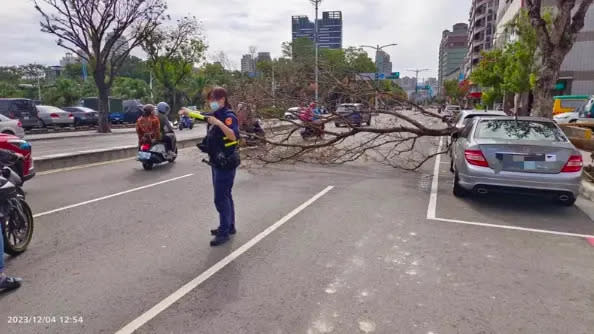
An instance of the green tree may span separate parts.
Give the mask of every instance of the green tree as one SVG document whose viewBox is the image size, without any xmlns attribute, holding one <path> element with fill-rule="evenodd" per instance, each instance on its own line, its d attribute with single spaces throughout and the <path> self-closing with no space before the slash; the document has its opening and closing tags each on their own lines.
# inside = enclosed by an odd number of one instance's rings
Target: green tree
<svg viewBox="0 0 594 334">
<path fill-rule="evenodd" d="M 45 90 L 42 99 L 44 104 L 46 104 L 61 107 L 71 106 L 76 104 L 81 97 L 81 91 L 79 83 L 74 80 L 66 78 L 58 78 L 54 83 L 54 84 Z"/>
<path fill-rule="evenodd" d="M 203 60 L 205 51 L 207 47 L 203 40 L 199 23 L 195 17 L 186 17 L 178 21 L 177 26 L 157 29 L 143 46 L 149 57 L 149 64 L 154 74 L 156 80 L 163 86 L 166 98 L 173 110 L 177 110 L 179 107 L 178 95 L 181 95 L 181 84 L 192 72 L 195 64 Z"/>
<path fill-rule="evenodd" d="M 15 85 L 5 81 L 0 81 L 0 97 L 6 98 L 19 97 L 21 95 L 20 91 Z"/>
<path fill-rule="evenodd" d="M 127 100 L 128 99 L 132 99 L 144 101 L 149 101 L 150 97 L 150 89 L 148 85 L 144 80 L 136 79 L 125 77 L 118 77 L 115 81 L 112 90 L 112 94 L 113 96 Z"/>
<path fill-rule="evenodd" d="M 466 92 L 464 87 L 457 80 L 453 79 L 451 80 L 445 80 L 443 84 L 444 86 L 445 96 L 449 97 L 455 103 L 460 103 L 462 98 L 465 96 Z"/>
<path fill-rule="evenodd" d="M 150 68 L 148 62 L 139 58 L 135 56 L 129 56 L 123 63 L 120 69 L 118 74 L 123 77 L 127 77 L 135 79 L 140 79 L 146 82 L 150 82 Z"/>
<path fill-rule="evenodd" d="M 98 132 L 109 132 L 108 109 L 110 91 L 120 67 L 132 50 L 141 45 L 162 22 L 165 18 L 164 14 L 167 7 L 164 0 L 34 0 L 35 9 L 41 14 L 42 18 L 40 23 L 42 31 L 57 36 L 57 44 L 86 60 L 89 65 L 89 70 L 97 87 L 99 100 L 98 107 L 100 116 Z"/>
<path fill-rule="evenodd" d="M 475 83 L 479 84 L 487 94 L 483 94 L 483 104 L 489 107 L 493 107 L 493 103 L 501 99 L 504 94 L 504 85 L 507 60 L 507 56 L 502 49 L 494 49 L 494 50 L 483 52 L 481 60 L 478 66 L 473 71 L 470 78 Z M 453 93 L 453 86 L 450 82 L 450 89 Z M 446 87 L 446 95 L 451 97 L 448 93 L 448 88 Z"/>
<path fill-rule="evenodd" d="M 305 37 L 301 37 L 296 39 L 291 45 L 292 46 L 291 53 L 292 59 L 302 63 L 313 64 L 314 58 L 314 45 L 313 41 Z"/>
<path fill-rule="evenodd" d="M 77 80 L 81 80 L 83 75 L 83 71 L 82 70 L 83 66 L 82 63 L 72 63 L 74 64 L 69 64 L 65 66 L 63 71 L 62 74 L 63 76 L 69 79 Z"/>
</svg>

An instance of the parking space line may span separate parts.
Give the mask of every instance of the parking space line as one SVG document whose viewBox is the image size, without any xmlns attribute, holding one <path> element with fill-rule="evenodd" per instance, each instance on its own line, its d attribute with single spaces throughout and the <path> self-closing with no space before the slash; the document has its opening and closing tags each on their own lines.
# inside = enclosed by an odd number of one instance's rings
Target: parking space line
<svg viewBox="0 0 594 334">
<path fill-rule="evenodd" d="M 197 287 L 202 283 L 221 270 L 227 265 L 272 233 L 292 218 L 323 196 L 335 187 L 328 186 L 305 202 L 293 210 L 240 247 L 219 261 L 211 267 L 189 282 L 184 285 L 128 324 L 116 332 L 116 334 L 125 334 L 132 333 L 155 317 Z"/>
<path fill-rule="evenodd" d="M 427 219 L 434 219 L 436 216 L 436 211 L 437 197 L 438 185 L 439 171 L 441 163 L 441 154 L 436 156 L 435 164 L 434 166 L 432 182 L 429 202 L 427 212 Z M 443 144 L 443 137 L 440 137 L 440 140 L 436 152 L 440 152 Z"/>
<path fill-rule="evenodd" d="M 548 230 L 528 228 L 508 225 L 495 224 L 467 221 L 455 219 L 440 218 L 436 216 L 437 204 L 437 198 L 439 182 L 439 174 L 441 163 L 441 155 L 437 155 L 435 159 L 431 189 L 427 212 L 427 219 L 429 220 L 468 225 L 497 228 L 511 230 L 515 230 L 553 235 L 573 237 L 586 238 L 594 247 L 594 235 L 581 234 Z M 438 147 L 436 152 L 440 152 L 443 144 L 443 138 L 441 136 Z"/>
<path fill-rule="evenodd" d="M 452 219 L 441 218 L 435 217 L 430 220 L 439 221 L 460 224 L 466 225 L 470 225 L 486 227 L 491 227 L 510 230 L 516 230 L 529 232 L 533 232 L 547 234 L 562 236 L 576 237 L 585 238 L 594 238 L 594 235 L 590 235 L 557 231 L 537 229 L 506 225 L 494 224 L 475 222 L 467 221 Z"/>
<path fill-rule="evenodd" d="M 35 214 L 33 217 L 36 218 L 47 215 L 63 211 L 81 206 L 112 198 L 141 190 L 153 187 L 163 184 L 175 181 L 195 175 L 192 173 L 188 174 L 173 178 L 150 184 L 130 189 L 120 192 L 89 200 L 82 202 L 70 205 L 47 211 Z"/>
</svg>

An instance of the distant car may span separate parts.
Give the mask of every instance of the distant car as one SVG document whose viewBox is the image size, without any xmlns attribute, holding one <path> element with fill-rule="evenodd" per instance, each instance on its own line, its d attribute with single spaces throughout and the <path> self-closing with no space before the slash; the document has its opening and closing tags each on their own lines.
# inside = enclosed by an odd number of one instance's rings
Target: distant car
<svg viewBox="0 0 594 334">
<path fill-rule="evenodd" d="M 35 176 L 34 164 L 31 152 L 31 145 L 26 141 L 22 139 L 12 135 L 8 134 L 0 134 L 0 149 L 5 149 L 19 154 L 23 156 L 22 162 L 18 163 L 14 167 L 15 172 L 20 176 L 23 181 L 29 180 Z"/>
<path fill-rule="evenodd" d="M 57 107 L 52 106 L 38 105 L 37 107 L 38 113 L 38 117 L 41 123 L 42 127 L 53 126 L 70 126 L 74 125 L 74 116 L 69 112 L 63 110 Z"/>
<path fill-rule="evenodd" d="M 110 123 L 115 124 L 123 124 L 125 119 L 125 116 L 123 112 L 110 112 L 108 120 L 109 118 Z"/>
<path fill-rule="evenodd" d="M 22 139 L 25 135 L 25 132 L 22 126 L 22 122 L 17 119 L 11 119 L 5 116 L 0 114 L 0 133 L 14 135 Z"/>
<path fill-rule="evenodd" d="M 464 127 L 466 121 L 473 118 L 477 117 L 498 116 L 508 116 L 502 111 L 495 111 L 479 110 L 473 109 L 475 110 L 463 110 L 458 113 L 454 120 L 456 128 L 461 129 Z"/>
<path fill-rule="evenodd" d="M 454 183 L 453 192 L 455 196 L 462 197 L 471 193 L 485 194 L 491 192 L 515 192 L 527 194 L 545 194 L 552 195 L 560 203 L 568 206 L 573 205 L 579 193 L 583 162 L 581 154 L 566 137 L 558 126 L 551 119 L 530 117 L 479 117 L 467 122 L 463 130 L 456 134 L 453 146 Z"/>
<path fill-rule="evenodd" d="M 461 111 L 461 107 L 458 105 L 447 105 L 445 109 L 445 112 L 455 116 Z"/>
<path fill-rule="evenodd" d="M 343 125 L 360 126 L 364 124 L 371 125 L 371 114 L 369 110 L 365 110 L 363 104 L 357 103 L 344 103 L 338 105 L 336 112 L 338 117 L 335 121 L 335 126 L 339 127 Z"/>
<path fill-rule="evenodd" d="M 578 109 L 575 110 L 575 111 L 558 114 L 553 116 L 553 120 L 559 124 L 574 123 L 576 123 L 580 118 L 580 113 Z"/>
<path fill-rule="evenodd" d="M 291 107 L 293 108 L 289 108 L 284 114 L 284 118 L 288 120 L 297 120 L 301 109 L 300 107 Z"/>
<path fill-rule="evenodd" d="M 73 115 L 74 119 L 74 125 L 76 126 L 85 125 L 89 125 L 93 126 L 98 124 L 98 112 L 92 109 L 86 107 L 82 107 L 69 107 L 61 108 L 65 111 L 69 112 Z"/>
<path fill-rule="evenodd" d="M 139 117 L 141 116 L 142 112 L 143 104 L 138 100 L 124 100 L 123 103 L 124 112 L 123 121 L 125 123 L 135 124 Z"/>
<path fill-rule="evenodd" d="M 12 119 L 16 119 L 20 120 L 24 129 L 30 129 L 35 127 L 39 125 L 38 112 L 34 101 L 29 99 L 19 98 L 0 98 L 0 114 Z"/>
</svg>

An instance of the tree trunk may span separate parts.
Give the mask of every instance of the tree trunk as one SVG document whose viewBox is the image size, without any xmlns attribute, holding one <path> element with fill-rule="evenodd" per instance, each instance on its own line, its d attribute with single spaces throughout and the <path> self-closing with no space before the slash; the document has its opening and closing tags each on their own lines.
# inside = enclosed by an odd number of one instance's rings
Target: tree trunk
<svg viewBox="0 0 594 334">
<path fill-rule="evenodd" d="M 104 72 L 103 74 L 96 71 L 95 74 L 95 81 L 98 91 L 99 95 L 98 100 L 98 109 L 99 114 L 98 123 L 98 133 L 109 133 L 111 132 L 109 120 L 109 87 L 105 84 L 104 77 Z"/>
<path fill-rule="evenodd" d="M 553 55 L 544 59 L 543 60 L 542 68 L 537 79 L 534 90 L 534 102 L 532 116 L 552 118 L 553 106 L 553 88 L 557 81 L 559 76 L 559 72 L 564 55 L 563 56 Z"/>
<path fill-rule="evenodd" d="M 504 112 L 508 115 L 510 115 L 514 112 L 512 111 L 513 105 L 513 95 L 509 93 L 506 92 L 504 95 L 503 102 L 503 106 Z"/>
</svg>

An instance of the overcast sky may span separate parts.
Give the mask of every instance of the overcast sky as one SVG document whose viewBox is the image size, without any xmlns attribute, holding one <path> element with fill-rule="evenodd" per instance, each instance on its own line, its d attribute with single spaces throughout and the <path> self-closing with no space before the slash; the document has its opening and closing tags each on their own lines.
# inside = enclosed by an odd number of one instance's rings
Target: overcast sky
<svg viewBox="0 0 594 334">
<path fill-rule="evenodd" d="M 343 47 L 351 46 L 399 43 L 397 47 L 386 49 L 392 58 L 394 71 L 399 71 L 404 75 L 411 75 L 405 69 L 418 68 L 431 68 L 423 76 L 436 76 L 439 44 L 441 32 L 458 22 L 467 22 L 471 0 L 323 0 L 321 6 L 321 11 L 341 10 L 343 14 Z M 273 57 L 279 56 L 281 42 L 291 40 L 291 15 L 307 15 L 312 19 L 315 11 L 309 0 L 220 0 L 216 1 L 190 0 L 168 0 L 169 12 L 174 18 L 190 14 L 195 16 L 203 22 L 205 36 L 208 41 L 210 58 L 223 50 L 235 68 L 239 67 L 241 55 L 246 53 L 250 45 L 256 46 L 259 51 L 270 51 Z M 2 7 L 0 14 L 0 65 L 15 65 L 27 63 L 40 63 L 46 65 L 58 64 L 65 51 L 57 46 L 53 36 L 40 32 L 39 23 L 40 16 L 33 7 L 31 0 L 0 0 Z"/>
</svg>

